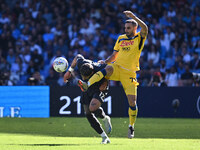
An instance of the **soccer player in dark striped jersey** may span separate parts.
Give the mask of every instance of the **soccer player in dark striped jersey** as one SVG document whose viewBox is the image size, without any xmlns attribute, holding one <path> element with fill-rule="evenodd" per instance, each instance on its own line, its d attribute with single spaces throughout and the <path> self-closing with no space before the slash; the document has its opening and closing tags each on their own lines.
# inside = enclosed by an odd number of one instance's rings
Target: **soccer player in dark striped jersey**
<svg viewBox="0 0 200 150">
<path fill-rule="evenodd" d="M 81 97 L 81 104 L 83 104 L 84 110 L 87 118 L 91 126 L 97 133 L 101 135 L 102 139 L 102 144 L 106 144 L 111 142 L 107 135 L 102 128 L 100 123 L 96 117 L 96 116 L 101 118 L 103 120 L 105 127 L 107 133 L 110 133 L 112 129 L 111 121 L 109 116 L 105 115 L 104 111 L 101 107 L 101 105 L 104 101 L 105 96 L 107 95 L 109 86 L 108 85 L 108 81 L 104 78 L 103 77 L 100 81 L 92 85 L 86 92 L 82 92 Z M 74 59 L 71 65 L 68 70 L 65 74 L 64 79 L 65 83 L 71 76 L 72 75 L 76 65 L 78 69 L 82 78 L 86 83 L 90 77 L 95 73 L 106 67 L 106 64 L 97 63 L 90 60 L 84 58 L 82 55 L 78 54 Z M 84 91 L 84 88 L 80 90 Z"/>
</svg>

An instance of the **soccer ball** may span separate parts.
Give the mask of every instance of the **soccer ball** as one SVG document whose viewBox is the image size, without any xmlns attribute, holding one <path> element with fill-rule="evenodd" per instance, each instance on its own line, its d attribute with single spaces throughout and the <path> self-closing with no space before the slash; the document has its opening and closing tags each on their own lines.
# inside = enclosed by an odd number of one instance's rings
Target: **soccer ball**
<svg viewBox="0 0 200 150">
<path fill-rule="evenodd" d="M 66 71 L 66 70 L 68 67 L 68 61 L 63 57 L 57 57 L 53 62 L 53 67 L 56 72 L 62 72 Z"/>
</svg>

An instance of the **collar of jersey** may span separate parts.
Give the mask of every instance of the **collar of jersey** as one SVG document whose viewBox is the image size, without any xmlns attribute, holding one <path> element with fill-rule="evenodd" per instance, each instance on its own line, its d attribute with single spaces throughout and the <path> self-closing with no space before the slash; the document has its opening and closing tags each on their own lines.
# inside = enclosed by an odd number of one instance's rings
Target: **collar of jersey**
<svg viewBox="0 0 200 150">
<path fill-rule="evenodd" d="M 119 44 L 120 41 L 127 40 L 132 40 L 136 38 L 137 36 L 138 38 L 138 33 L 136 36 L 129 38 L 126 36 L 128 38 L 123 38 L 118 41 Z"/>
</svg>

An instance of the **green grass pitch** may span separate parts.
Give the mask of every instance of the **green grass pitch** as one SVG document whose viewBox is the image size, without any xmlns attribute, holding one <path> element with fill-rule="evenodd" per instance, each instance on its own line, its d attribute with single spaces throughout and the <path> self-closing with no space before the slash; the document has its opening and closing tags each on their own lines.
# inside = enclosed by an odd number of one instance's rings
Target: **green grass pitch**
<svg viewBox="0 0 200 150">
<path fill-rule="evenodd" d="M 127 137 L 128 118 L 112 118 L 113 131 L 109 136 L 112 143 L 105 145 L 100 145 L 101 138 L 89 125 L 86 118 L 78 118 L 65 117 L 61 118 L 0 118 L 0 150 L 200 150 L 200 119 L 174 119 L 142 118 L 138 118 L 135 127 L 135 139 L 128 139 Z"/>
</svg>

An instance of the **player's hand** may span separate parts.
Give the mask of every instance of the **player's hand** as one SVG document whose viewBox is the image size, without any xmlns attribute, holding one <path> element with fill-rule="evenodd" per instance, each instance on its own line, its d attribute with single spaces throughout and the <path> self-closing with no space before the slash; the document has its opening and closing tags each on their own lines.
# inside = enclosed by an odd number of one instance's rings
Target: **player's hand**
<svg viewBox="0 0 200 150">
<path fill-rule="evenodd" d="M 125 11 L 123 12 L 127 17 L 131 18 L 134 18 L 136 16 L 130 11 Z"/>
<path fill-rule="evenodd" d="M 105 64 L 105 61 L 103 60 L 99 60 L 98 63 L 103 64 Z"/>
<path fill-rule="evenodd" d="M 67 71 L 64 75 L 63 79 L 66 84 L 71 77 L 71 72 Z"/>
</svg>

